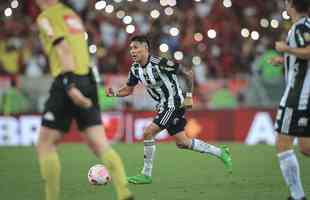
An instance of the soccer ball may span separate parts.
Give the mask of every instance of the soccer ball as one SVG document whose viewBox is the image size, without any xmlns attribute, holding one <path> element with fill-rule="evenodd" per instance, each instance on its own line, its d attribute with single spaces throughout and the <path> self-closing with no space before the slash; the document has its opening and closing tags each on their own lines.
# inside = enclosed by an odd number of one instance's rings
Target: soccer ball
<svg viewBox="0 0 310 200">
<path fill-rule="evenodd" d="M 90 184 L 95 185 L 104 185 L 108 184 L 111 180 L 111 176 L 110 176 L 108 171 L 104 165 L 98 164 L 91 167 L 88 172 L 88 180 Z"/>
</svg>

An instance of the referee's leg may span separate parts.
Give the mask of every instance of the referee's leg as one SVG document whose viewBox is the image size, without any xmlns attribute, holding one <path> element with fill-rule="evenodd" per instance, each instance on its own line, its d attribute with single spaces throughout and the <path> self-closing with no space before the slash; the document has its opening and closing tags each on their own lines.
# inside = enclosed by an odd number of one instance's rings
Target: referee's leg
<svg viewBox="0 0 310 200">
<path fill-rule="evenodd" d="M 102 125 L 94 125 L 87 128 L 84 131 L 86 134 L 87 141 L 90 148 L 101 161 L 108 169 L 111 174 L 115 189 L 117 194 L 118 200 L 133 200 L 132 194 L 129 190 L 123 163 L 120 157 L 110 146 L 106 138 L 104 129 Z"/>
<path fill-rule="evenodd" d="M 45 200 L 58 200 L 60 192 L 60 164 L 58 156 L 56 149 L 57 141 L 61 139 L 61 132 L 55 129 L 47 128 L 49 127 L 41 126 L 40 133 L 37 146 L 37 150 L 39 163 L 40 167 L 41 175 L 44 181 L 45 187 Z"/>
</svg>

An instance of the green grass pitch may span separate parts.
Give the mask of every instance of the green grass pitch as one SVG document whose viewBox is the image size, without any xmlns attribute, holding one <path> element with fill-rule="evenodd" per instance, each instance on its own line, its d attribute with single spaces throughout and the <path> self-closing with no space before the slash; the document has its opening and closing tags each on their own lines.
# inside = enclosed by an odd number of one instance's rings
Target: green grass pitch
<svg viewBox="0 0 310 200">
<path fill-rule="evenodd" d="M 274 147 L 265 145 L 248 146 L 232 143 L 228 144 L 231 149 L 234 163 L 232 176 L 227 174 L 222 163 L 217 159 L 211 156 L 177 149 L 174 144 L 157 144 L 157 151 L 154 168 L 154 176 L 153 183 L 149 185 L 131 185 L 131 188 L 135 194 L 137 200 L 226 200 L 230 199 L 235 200 L 283 200 L 287 198 L 288 192 L 282 179 L 278 165 Z M 0 199 L 7 200 L 43 200 L 43 191 L 34 147 L 2 147 L 0 150 Z M 98 163 L 97 159 L 92 155 L 85 145 L 75 144 L 60 145 L 59 151 L 62 168 L 62 189 L 61 200 L 116 200 L 112 185 L 104 186 L 92 186 L 87 183 L 87 173 L 90 166 Z M 134 175 L 140 170 L 143 160 L 143 146 L 140 144 L 118 144 L 113 146 L 121 155 L 124 161 L 128 175 Z M 301 165 L 301 169 L 302 179 L 306 193 L 310 196 L 310 175 L 309 170 L 310 164 L 310 160 L 298 153 L 298 157 Z"/>
</svg>

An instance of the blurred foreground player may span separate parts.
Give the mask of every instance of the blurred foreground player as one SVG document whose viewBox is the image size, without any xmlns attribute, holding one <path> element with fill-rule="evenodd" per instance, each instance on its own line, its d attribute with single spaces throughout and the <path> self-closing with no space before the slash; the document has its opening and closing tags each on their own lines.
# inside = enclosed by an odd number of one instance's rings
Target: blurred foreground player
<svg viewBox="0 0 310 200">
<path fill-rule="evenodd" d="M 87 44 L 84 37 L 85 31 L 81 20 L 72 10 L 55 0 L 35 0 L 42 11 L 37 20 L 42 44 L 46 53 L 49 58 L 51 68 L 50 70 L 54 80 L 50 90 L 50 95 L 45 105 L 37 148 L 40 167 L 45 186 L 46 200 L 58 200 L 60 195 L 60 164 L 56 150 L 57 143 L 69 129 L 72 119 L 76 120 L 79 128 L 85 135 L 86 140 L 90 148 L 101 161 L 108 169 L 112 176 L 117 195 L 117 200 L 132 200 L 133 198 L 129 190 L 123 165 L 119 156 L 109 145 L 105 136 L 102 124 L 100 111 L 97 98 L 97 87 L 89 65 L 89 58 Z"/>
</svg>

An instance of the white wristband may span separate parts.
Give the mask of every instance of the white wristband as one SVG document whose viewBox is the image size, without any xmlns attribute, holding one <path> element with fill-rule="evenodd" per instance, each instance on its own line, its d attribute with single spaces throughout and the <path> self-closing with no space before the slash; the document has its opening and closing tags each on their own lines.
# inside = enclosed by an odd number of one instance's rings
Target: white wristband
<svg viewBox="0 0 310 200">
<path fill-rule="evenodd" d="M 186 97 L 192 97 L 192 93 L 191 92 L 187 92 L 186 95 Z"/>
</svg>

